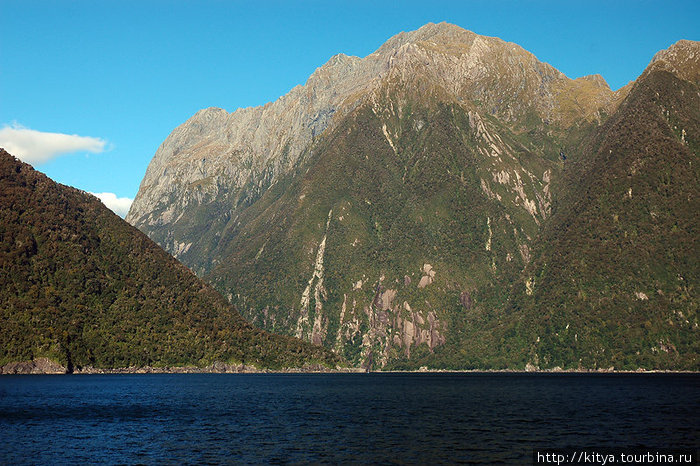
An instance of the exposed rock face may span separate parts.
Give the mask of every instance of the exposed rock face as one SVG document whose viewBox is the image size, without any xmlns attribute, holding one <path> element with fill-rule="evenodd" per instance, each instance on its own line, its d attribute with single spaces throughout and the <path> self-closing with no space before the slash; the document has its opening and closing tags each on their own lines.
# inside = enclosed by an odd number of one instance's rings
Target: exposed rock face
<svg viewBox="0 0 700 466">
<path fill-rule="evenodd" d="M 581 144 L 614 113 L 633 86 L 612 92 L 599 74 L 572 80 L 515 44 L 481 36 L 445 23 L 427 25 L 416 31 L 396 35 L 366 58 L 335 56 L 306 82 L 271 104 L 228 113 L 219 109 L 204 109 L 172 133 L 156 153 L 127 218 L 229 297 L 259 327 L 293 335 L 334 349 L 353 361 L 381 367 L 410 367 L 438 352 L 462 354 L 461 365 L 476 351 L 453 346 L 469 344 L 466 329 L 480 329 L 479 318 L 499 321 L 508 291 L 494 291 L 517 280 L 532 259 L 534 243 L 555 210 L 565 164 L 585 157 Z M 684 66 L 695 54 L 690 50 L 658 58 L 656 66 Z M 527 297 L 539 292 L 539 280 L 532 276 Z"/>
<path fill-rule="evenodd" d="M 30 361 L 18 362 L 9 363 L 3 366 L 0 366 L 0 374 L 64 374 L 69 371 L 63 366 L 56 362 L 46 358 L 38 358 Z"/>
</svg>

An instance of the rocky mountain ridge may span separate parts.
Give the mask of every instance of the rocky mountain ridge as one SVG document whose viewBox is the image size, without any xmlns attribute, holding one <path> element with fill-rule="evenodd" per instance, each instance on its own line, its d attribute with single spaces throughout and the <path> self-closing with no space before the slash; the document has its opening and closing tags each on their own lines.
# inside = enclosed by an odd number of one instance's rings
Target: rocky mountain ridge
<svg viewBox="0 0 700 466">
<path fill-rule="evenodd" d="M 659 51 L 653 58 L 650 64 L 643 74 L 647 74 L 653 71 L 665 70 L 671 73 L 683 80 L 696 83 L 700 81 L 700 53 L 698 50 L 697 42 L 686 40 L 680 40 L 667 49 Z"/>
<path fill-rule="evenodd" d="M 304 86 L 298 86 L 276 101 L 261 107 L 240 109 L 230 114 L 222 109 L 211 108 L 200 111 L 173 132 L 159 148 L 148 168 L 126 220 L 146 232 L 167 250 L 203 273 L 213 258 L 186 238 L 197 235 L 187 218 L 209 208 L 217 209 L 222 217 L 235 218 L 240 210 L 256 200 L 274 183 L 310 156 L 310 147 L 324 131 L 333 129 L 334 125 L 361 103 L 378 98 L 384 88 L 400 84 L 420 92 L 434 93 L 433 101 L 481 101 L 481 111 L 495 116 L 515 128 L 528 118 L 534 118 L 542 126 L 553 124 L 565 128 L 578 121 L 600 120 L 601 112 L 610 113 L 625 92 L 612 92 L 600 77 L 571 80 L 549 65 L 539 62 L 533 55 L 516 45 L 494 38 L 480 36 L 450 24 L 427 24 L 416 31 L 398 34 L 364 59 L 338 54 L 313 73 Z M 208 256 L 206 260 L 186 259 L 188 252 L 193 256 Z M 225 211 L 209 204 L 218 204 L 225 198 Z"/>
</svg>

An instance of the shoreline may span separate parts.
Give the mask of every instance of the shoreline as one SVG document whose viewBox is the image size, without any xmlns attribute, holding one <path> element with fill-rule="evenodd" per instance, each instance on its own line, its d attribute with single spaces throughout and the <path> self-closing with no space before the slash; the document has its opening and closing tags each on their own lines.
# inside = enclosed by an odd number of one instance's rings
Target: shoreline
<svg viewBox="0 0 700 466">
<path fill-rule="evenodd" d="M 686 370 L 667 370 L 653 369 L 617 370 L 613 368 L 603 369 L 563 369 L 559 368 L 543 369 L 529 367 L 525 369 L 434 369 L 422 368 L 414 370 L 407 370 L 367 371 L 363 368 L 342 367 L 330 368 L 318 364 L 305 366 L 298 368 L 268 369 L 260 369 L 251 365 L 216 362 L 208 366 L 203 367 L 189 366 L 178 366 L 152 367 L 154 366 L 111 368 L 107 369 L 88 366 L 76 369 L 71 372 L 65 367 L 54 361 L 47 358 L 38 358 L 30 361 L 13 362 L 0 366 L 0 375 L 84 375 L 107 374 L 201 374 L 205 373 L 222 374 L 341 374 L 349 373 L 390 374 L 570 374 L 700 374 L 700 371 Z"/>
<path fill-rule="evenodd" d="M 186 374 L 209 373 L 226 373 L 231 374 L 240 373 L 244 374 L 263 373 L 343 373 L 364 372 L 364 369 L 348 368 L 329 368 L 320 364 L 315 364 L 294 368 L 270 369 L 261 369 L 251 365 L 241 364 L 230 364 L 217 361 L 205 367 L 189 366 L 143 366 L 139 367 L 135 366 L 116 368 L 99 368 L 91 366 L 80 367 L 70 370 L 64 366 L 48 358 L 38 358 L 30 361 L 10 362 L 0 367 L 0 375 L 63 375 L 118 374 Z"/>
</svg>

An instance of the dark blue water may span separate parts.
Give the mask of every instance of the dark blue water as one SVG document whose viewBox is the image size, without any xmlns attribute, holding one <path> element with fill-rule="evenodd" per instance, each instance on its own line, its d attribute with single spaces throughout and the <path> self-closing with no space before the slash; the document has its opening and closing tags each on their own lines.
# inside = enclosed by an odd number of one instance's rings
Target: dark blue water
<svg viewBox="0 0 700 466">
<path fill-rule="evenodd" d="M 698 448 L 700 427 L 700 375 L 462 374 L 333 374 L 279 375 L 170 374 L 145 375 L 0 376 L 0 463 L 267 463 L 352 462 L 369 463 L 531 463 L 533 448 L 594 447 L 655 447 Z"/>
</svg>

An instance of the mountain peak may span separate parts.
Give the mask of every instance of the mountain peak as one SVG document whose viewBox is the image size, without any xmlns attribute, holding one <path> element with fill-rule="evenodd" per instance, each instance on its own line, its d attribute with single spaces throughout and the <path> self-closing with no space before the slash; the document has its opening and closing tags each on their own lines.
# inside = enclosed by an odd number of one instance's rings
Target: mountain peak
<svg viewBox="0 0 700 466">
<path fill-rule="evenodd" d="M 354 362 L 373 364 L 425 365 L 416 358 L 444 357 L 453 351 L 448 342 L 483 317 L 485 324 L 505 303 L 494 295 L 495 285 L 505 287 L 543 261 L 538 235 L 549 225 L 588 202 L 578 191 L 578 173 L 586 174 L 587 185 L 601 193 L 601 206 L 614 194 L 616 211 L 592 211 L 587 221 L 604 226 L 634 260 L 634 242 L 616 225 L 633 201 L 636 206 L 626 225 L 649 225 L 640 178 L 632 187 L 625 166 L 609 178 L 617 193 L 596 182 L 599 138 L 608 135 L 617 144 L 599 152 L 601 159 L 617 157 L 618 147 L 634 142 L 630 158 L 644 151 L 641 136 L 626 140 L 625 131 L 634 126 L 643 137 L 659 115 L 652 112 L 646 121 L 636 119 L 637 103 L 650 100 L 650 86 L 626 87 L 613 93 L 600 74 L 571 79 L 516 44 L 471 32 L 449 23 L 430 23 L 414 31 L 398 33 L 365 58 L 334 55 L 305 82 L 271 104 L 236 112 L 208 127 L 194 121 L 175 131 L 157 151 L 128 218 L 194 270 L 207 277 L 256 324 L 334 348 Z M 533 364 L 583 366 L 570 348 L 595 348 L 586 368 L 616 359 L 613 345 L 601 360 L 596 330 L 582 338 L 589 322 L 577 314 L 566 340 L 557 338 L 567 349 L 549 354 L 547 361 L 532 352 Z M 681 42 L 658 57 L 655 66 L 683 70 L 697 55 L 694 42 Z M 654 276 L 645 284 L 634 284 L 620 300 L 625 310 L 643 299 L 656 307 Z M 578 238 L 589 230 L 581 222 L 576 235 L 555 250 L 577 243 L 574 256 L 599 249 Z M 542 353 L 550 344 L 537 344 L 542 333 L 526 330 L 516 344 Z M 544 295 L 538 273 L 522 284 L 522 300 Z M 554 310 L 540 326 L 553 336 L 569 325 Z M 677 125 L 678 148 L 685 150 L 695 141 L 692 124 Z M 590 307 L 584 292 L 597 289 L 601 279 L 583 291 L 574 284 L 570 297 L 582 310 Z M 659 170 L 659 188 L 647 194 L 664 195 L 676 186 Z M 696 110 L 695 92 L 687 93 L 675 108 Z M 458 364 L 477 364 L 487 343 Z M 485 327 L 478 323 L 463 341 L 471 344 Z M 655 73 L 656 83 L 675 81 L 666 73 Z M 611 131 L 623 106 L 625 122 Z M 607 296 L 595 296 L 601 308 L 608 306 Z M 630 91 L 639 97 L 620 105 Z M 558 276 L 570 266 L 561 260 Z"/>
<path fill-rule="evenodd" d="M 662 50 L 655 54 L 644 74 L 654 71 L 662 70 L 670 72 L 682 79 L 699 84 L 700 82 L 700 42 L 687 40 L 679 40 L 667 49 Z"/>
<path fill-rule="evenodd" d="M 442 22 L 440 23 L 428 23 L 416 30 L 405 32 L 401 32 L 391 37 L 376 51 L 369 56 L 389 56 L 393 55 L 400 49 L 410 44 L 417 44 L 423 42 L 433 42 L 437 44 L 454 43 L 465 43 L 470 44 L 477 34 L 450 23 Z"/>
<path fill-rule="evenodd" d="M 430 36 L 453 36 L 466 33 L 470 34 L 474 34 L 474 33 L 454 24 L 445 22 L 435 23 L 429 22 L 415 31 L 414 31 L 417 35 Z"/>
<path fill-rule="evenodd" d="M 608 84 L 605 80 L 602 75 L 598 74 L 592 74 L 590 75 L 584 76 L 576 79 L 576 81 L 585 81 L 590 82 L 594 84 L 599 87 L 610 89 Z"/>
</svg>

